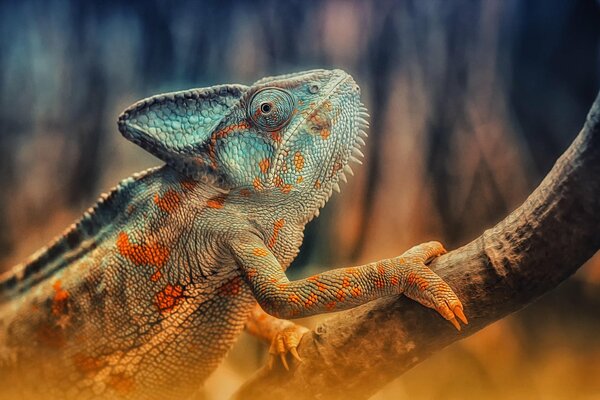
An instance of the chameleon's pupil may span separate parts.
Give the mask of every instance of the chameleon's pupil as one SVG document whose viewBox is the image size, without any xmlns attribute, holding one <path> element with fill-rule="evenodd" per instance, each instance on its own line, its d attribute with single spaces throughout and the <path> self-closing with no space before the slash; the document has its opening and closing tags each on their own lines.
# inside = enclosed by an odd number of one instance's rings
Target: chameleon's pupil
<svg viewBox="0 0 600 400">
<path fill-rule="evenodd" d="M 270 112 L 272 108 L 270 104 L 268 103 L 262 103 L 261 106 L 261 111 L 264 113 L 268 113 Z"/>
</svg>

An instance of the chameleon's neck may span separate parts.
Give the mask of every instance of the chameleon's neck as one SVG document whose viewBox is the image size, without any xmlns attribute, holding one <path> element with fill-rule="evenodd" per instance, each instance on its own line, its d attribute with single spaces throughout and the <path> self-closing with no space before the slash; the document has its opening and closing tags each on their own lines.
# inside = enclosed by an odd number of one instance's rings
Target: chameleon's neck
<svg viewBox="0 0 600 400">
<path fill-rule="evenodd" d="M 101 196 L 97 203 L 85 212 L 82 217 L 68 228 L 52 242 L 35 253 L 25 262 L 16 266 L 0 277 L 0 301 L 15 297 L 64 268 L 98 246 L 105 234 L 109 233 L 111 229 L 107 229 L 117 217 L 123 214 L 131 202 L 136 193 L 132 188 L 137 182 L 146 178 L 161 168 L 156 167 L 136 174 L 124 180 L 109 192 Z"/>
</svg>

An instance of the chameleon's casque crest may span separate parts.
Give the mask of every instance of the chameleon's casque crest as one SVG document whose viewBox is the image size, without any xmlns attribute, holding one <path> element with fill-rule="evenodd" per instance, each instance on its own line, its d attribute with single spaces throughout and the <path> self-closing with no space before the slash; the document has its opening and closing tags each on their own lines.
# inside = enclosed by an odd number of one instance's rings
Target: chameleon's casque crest
<svg viewBox="0 0 600 400">
<path fill-rule="evenodd" d="M 238 104 L 239 100 L 248 88 L 242 85 L 222 85 L 206 88 L 194 89 L 152 96 L 137 102 L 124 111 L 119 118 L 118 125 L 120 132 L 129 140 L 139 145 L 159 158 L 168 163 L 187 170 L 189 174 L 197 174 L 207 166 L 197 156 L 197 149 L 206 145 L 214 131 L 227 116 L 234 105 Z"/>
</svg>

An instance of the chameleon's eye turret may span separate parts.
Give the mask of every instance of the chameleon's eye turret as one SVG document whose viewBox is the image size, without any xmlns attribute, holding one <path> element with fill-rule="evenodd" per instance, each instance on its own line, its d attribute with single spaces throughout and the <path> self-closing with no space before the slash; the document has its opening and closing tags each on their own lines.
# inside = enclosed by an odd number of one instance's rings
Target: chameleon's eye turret
<svg viewBox="0 0 600 400">
<path fill-rule="evenodd" d="M 295 105 L 294 99 L 291 94 L 284 90 L 279 88 L 265 88 L 256 92 L 251 99 L 247 111 L 248 115 L 253 122 L 259 129 L 269 131 L 275 131 L 284 127 L 291 119 Z"/>
</svg>

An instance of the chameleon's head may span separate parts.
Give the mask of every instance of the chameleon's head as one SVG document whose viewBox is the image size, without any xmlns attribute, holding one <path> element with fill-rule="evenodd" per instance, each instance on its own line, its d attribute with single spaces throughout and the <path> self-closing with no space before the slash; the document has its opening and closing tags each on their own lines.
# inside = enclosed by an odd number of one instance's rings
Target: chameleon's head
<svg viewBox="0 0 600 400">
<path fill-rule="evenodd" d="M 354 156 L 362 154 L 358 149 L 364 142 L 367 113 L 360 101 L 360 90 L 350 75 L 340 70 L 315 70 L 261 79 L 249 87 L 241 85 L 225 85 L 160 95 L 138 102 L 123 112 L 119 119 L 119 128 L 125 137 L 143 147 L 187 175 L 198 179 L 206 178 L 226 189 L 237 189 L 281 196 L 306 196 L 307 192 L 324 204 Z"/>
</svg>

